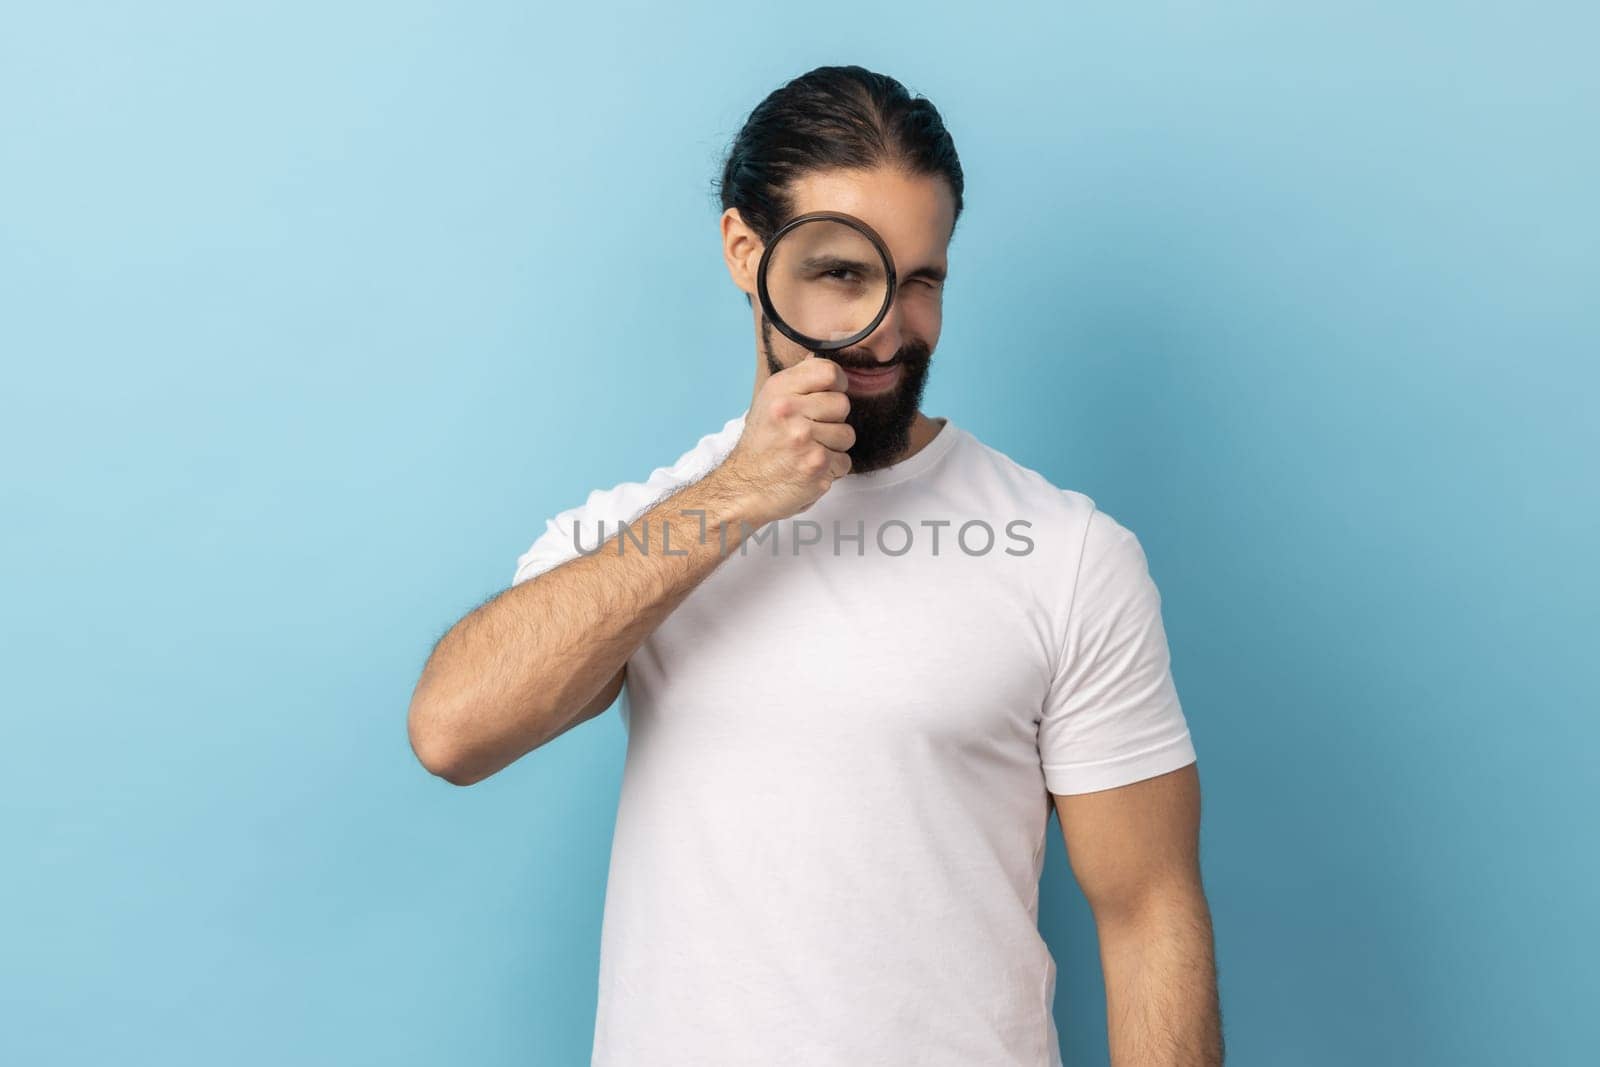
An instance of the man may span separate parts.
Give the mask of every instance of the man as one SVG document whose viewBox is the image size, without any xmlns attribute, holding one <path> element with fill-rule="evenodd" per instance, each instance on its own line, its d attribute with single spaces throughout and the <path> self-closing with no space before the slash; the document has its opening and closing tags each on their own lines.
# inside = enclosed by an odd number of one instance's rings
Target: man
<svg viewBox="0 0 1600 1067">
<path fill-rule="evenodd" d="M 751 304 L 757 359 L 752 405 L 670 464 L 558 514 L 518 562 L 511 587 L 467 616 L 438 643 L 409 711 L 412 744 L 426 768 L 458 785 L 479 781 L 609 707 L 620 694 L 629 739 L 606 897 L 593 1064 L 617 1065 L 1059 1065 L 1054 961 L 1037 928 L 1038 892 L 1049 812 L 1056 811 L 1074 872 L 1095 914 L 1114 1065 L 1219 1065 L 1223 1061 L 1210 920 L 1197 865 L 1199 798 L 1194 749 L 1172 678 L 1158 595 L 1138 539 L 1081 493 L 1061 489 L 918 404 L 940 329 L 948 245 L 961 209 L 962 175 L 951 139 L 931 103 L 860 67 L 823 67 L 787 84 L 755 109 L 733 145 L 721 180 L 723 253 L 734 284 L 750 298 L 764 244 L 786 219 L 817 210 L 841 211 L 867 222 L 885 241 L 900 283 L 891 309 L 868 338 L 824 359 L 793 345 Z"/>
</svg>

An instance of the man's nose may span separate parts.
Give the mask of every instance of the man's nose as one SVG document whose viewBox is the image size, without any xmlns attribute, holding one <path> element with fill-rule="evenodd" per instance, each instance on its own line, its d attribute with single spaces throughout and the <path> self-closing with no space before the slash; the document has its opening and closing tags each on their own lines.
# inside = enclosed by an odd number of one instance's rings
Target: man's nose
<svg viewBox="0 0 1600 1067">
<path fill-rule="evenodd" d="M 897 296 L 876 329 L 861 343 L 861 347 L 871 351 L 878 362 L 889 362 L 898 353 L 902 345 L 902 330 L 900 302 Z"/>
</svg>

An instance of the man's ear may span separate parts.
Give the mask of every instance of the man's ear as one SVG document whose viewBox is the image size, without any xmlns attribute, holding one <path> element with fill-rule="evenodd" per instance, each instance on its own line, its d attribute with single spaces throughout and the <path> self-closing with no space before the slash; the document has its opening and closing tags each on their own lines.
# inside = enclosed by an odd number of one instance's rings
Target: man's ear
<svg viewBox="0 0 1600 1067">
<path fill-rule="evenodd" d="M 724 258 L 734 284 L 749 297 L 756 292 L 756 273 L 764 246 L 758 235 L 745 224 L 737 208 L 727 208 L 722 215 L 720 222 Z"/>
</svg>

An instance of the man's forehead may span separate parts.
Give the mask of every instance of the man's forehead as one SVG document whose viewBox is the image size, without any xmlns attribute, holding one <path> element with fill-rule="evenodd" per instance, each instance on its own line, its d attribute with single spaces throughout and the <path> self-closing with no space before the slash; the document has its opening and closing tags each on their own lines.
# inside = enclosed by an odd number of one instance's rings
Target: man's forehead
<svg viewBox="0 0 1600 1067">
<path fill-rule="evenodd" d="M 876 230 L 888 246 L 898 268 L 912 268 L 943 263 L 954 222 L 954 200 L 947 183 L 937 175 L 908 175 L 889 169 L 835 170 L 813 172 L 796 179 L 790 190 L 795 215 L 818 211 L 838 211 L 857 217 Z"/>
</svg>

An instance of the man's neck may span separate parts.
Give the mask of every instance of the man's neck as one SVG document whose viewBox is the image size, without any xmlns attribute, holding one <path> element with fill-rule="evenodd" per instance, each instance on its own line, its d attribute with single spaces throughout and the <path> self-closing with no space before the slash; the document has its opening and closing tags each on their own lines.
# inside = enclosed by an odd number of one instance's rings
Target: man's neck
<svg viewBox="0 0 1600 1067">
<path fill-rule="evenodd" d="M 919 410 L 909 432 L 909 440 L 906 449 L 899 455 L 884 465 L 889 466 L 904 462 L 921 451 L 941 432 L 941 423 L 925 415 Z"/>
<path fill-rule="evenodd" d="M 910 442 L 906 453 L 898 462 L 908 459 L 928 445 L 941 431 L 941 423 L 934 419 L 930 418 L 919 411 L 910 433 Z"/>
</svg>

